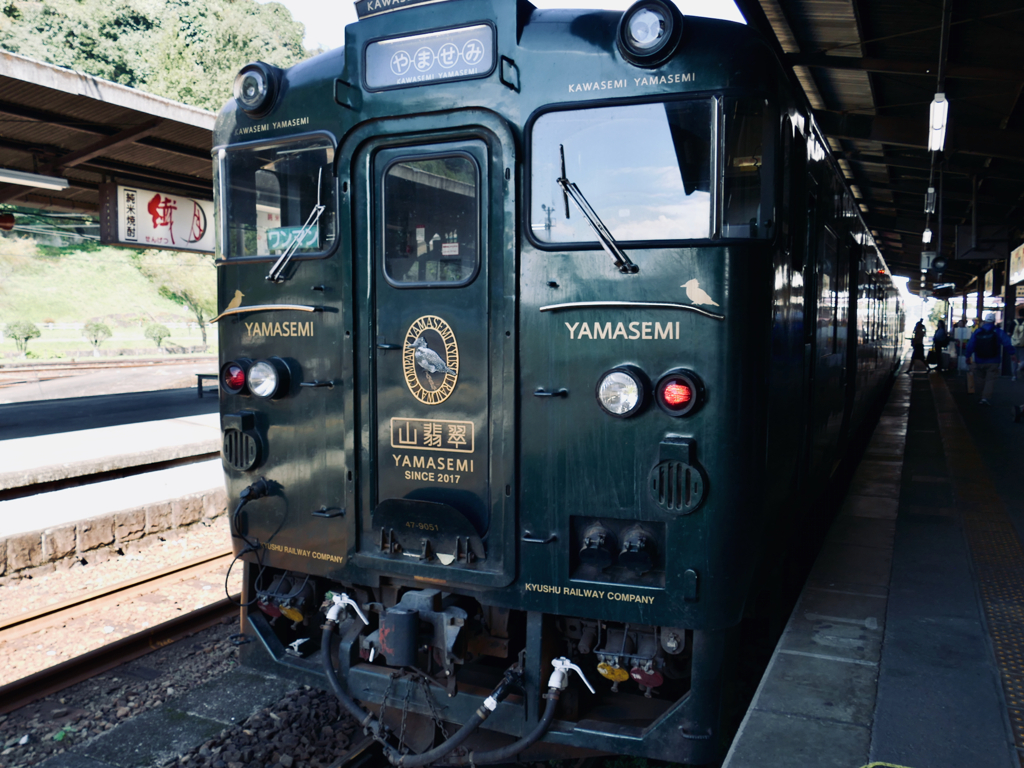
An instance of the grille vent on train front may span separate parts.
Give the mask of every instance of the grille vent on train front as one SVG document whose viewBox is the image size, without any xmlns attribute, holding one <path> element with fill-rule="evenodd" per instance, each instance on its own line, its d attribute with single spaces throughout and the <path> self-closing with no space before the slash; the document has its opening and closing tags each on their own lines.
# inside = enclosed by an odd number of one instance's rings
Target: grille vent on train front
<svg viewBox="0 0 1024 768">
<path fill-rule="evenodd" d="M 260 459 L 260 447 L 256 439 L 250 434 L 234 429 L 226 429 L 223 434 L 222 458 L 225 464 L 231 468 L 242 471 L 250 470 L 258 464 Z"/>
<path fill-rule="evenodd" d="M 702 472 L 699 468 L 678 460 L 667 460 L 659 463 L 651 470 L 649 487 L 653 499 L 659 506 L 668 511 L 684 514 L 688 514 L 696 510 L 704 498 L 706 484 Z"/>
</svg>

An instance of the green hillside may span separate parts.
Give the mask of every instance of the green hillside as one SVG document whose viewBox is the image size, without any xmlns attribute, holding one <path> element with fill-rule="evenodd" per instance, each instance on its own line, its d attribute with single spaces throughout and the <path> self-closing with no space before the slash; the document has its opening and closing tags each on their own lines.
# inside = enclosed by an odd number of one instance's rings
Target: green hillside
<svg viewBox="0 0 1024 768">
<path fill-rule="evenodd" d="M 42 333 L 41 338 L 30 340 L 28 349 L 32 356 L 41 358 L 91 356 L 92 349 L 78 328 L 66 326 L 94 322 L 106 323 L 114 335 L 99 347 L 102 354 L 155 354 L 159 352 L 154 343 L 143 335 L 146 325 L 160 323 L 172 329 L 168 349 L 198 347 L 202 341 L 193 316 L 186 308 L 164 297 L 136 265 L 139 253 L 131 249 L 91 246 L 78 250 L 39 247 L 28 241 L 0 238 L 0 331 L 9 322 L 27 321 L 37 325 Z M 18 356 L 14 341 L 6 338 L 0 344 L 0 360 Z"/>
</svg>

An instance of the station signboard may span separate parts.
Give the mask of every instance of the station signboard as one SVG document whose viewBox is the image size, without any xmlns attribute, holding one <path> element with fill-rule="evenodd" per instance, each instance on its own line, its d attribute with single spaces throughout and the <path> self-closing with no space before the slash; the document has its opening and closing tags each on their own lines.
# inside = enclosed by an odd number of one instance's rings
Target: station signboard
<svg viewBox="0 0 1024 768">
<path fill-rule="evenodd" d="M 101 243 L 136 247 L 213 253 L 215 249 L 214 218 L 214 205 L 212 201 L 165 193 L 133 186 L 103 184 L 100 189 L 101 209 Z"/>
<path fill-rule="evenodd" d="M 1010 266 L 1009 285 L 1015 285 L 1024 282 L 1024 243 L 1012 251 L 1010 258 Z"/>
</svg>

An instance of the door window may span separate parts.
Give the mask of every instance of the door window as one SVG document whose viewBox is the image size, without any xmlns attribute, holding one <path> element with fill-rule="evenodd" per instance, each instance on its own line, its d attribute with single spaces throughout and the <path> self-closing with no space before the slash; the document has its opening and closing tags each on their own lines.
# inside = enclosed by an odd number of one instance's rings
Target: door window
<svg viewBox="0 0 1024 768">
<path fill-rule="evenodd" d="M 384 256 L 384 273 L 388 281 L 395 286 L 459 285 L 470 282 L 478 270 L 480 233 L 479 172 L 476 161 L 466 153 L 397 159 L 386 168 L 383 178 Z"/>
</svg>

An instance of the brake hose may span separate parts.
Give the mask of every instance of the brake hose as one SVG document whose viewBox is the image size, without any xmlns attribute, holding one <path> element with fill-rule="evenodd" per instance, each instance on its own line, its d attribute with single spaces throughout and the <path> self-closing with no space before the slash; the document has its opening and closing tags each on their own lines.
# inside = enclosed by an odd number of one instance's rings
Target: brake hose
<svg viewBox="0 0 1024 768">
<path fill-rule="evenodd" d="M 460 746 L 487 718 L 497 708 L 497 704 L 509 694 L 512 686 L 518 684 L 518 679 L 510 669 L 503 679 L 463 726 L 441 745 L 421 754 L 402 754 L 386 741 L 386 732 L 383 724 L 363 708 L 343 688 L 332 663 L 330 653 L 331 637 L 338 623 L 338 618 L 346 606 L 353 607 L 365 625 L 369 623 L 356 602 L 344 594 L 335 594 L 322 632 L 321 647 L 322 665 L 332 691 L 342 704 L 357 721 L 365 731 L 383 746 L 385 755 L 391 764 L 403 768 L 417 768 L 434 763 Z"/>
<path fill-rule="evenodd" d="M 446 765 L 454 766 L 469 765 L 478 765 L 504 762 L 515 757 L 538 741 L 547 732 L 553 719 L 561 691 L 557 688 L 550 688 L 546 697 L 547 701 L 541 719 L 532 731 L 522 738 L 501 748 L 483 752 L 471 752 L 465 755 L 456 756 L 446 761 Z"/>
<path fill-rule="evenodd" d="M 515 757 L 534 744 L 547 732 L 553 719 L 561 692 L 567 688 L 569 672 L 576 671 L 591 692 L 595 692 L 580 668 L 564 656 L 552 660 L 553 670 L 548 682 L 547 701 L 541 719 L 531 732 L 519 740 L 500 748 L 483 752 L 471 752 L 466 755 L 457 756 L 447 761 L 447 765 L 457 766 L 464 765 L 475 765 L 505 762 Z"/>
</svg>

